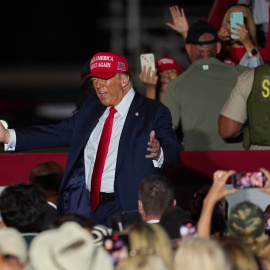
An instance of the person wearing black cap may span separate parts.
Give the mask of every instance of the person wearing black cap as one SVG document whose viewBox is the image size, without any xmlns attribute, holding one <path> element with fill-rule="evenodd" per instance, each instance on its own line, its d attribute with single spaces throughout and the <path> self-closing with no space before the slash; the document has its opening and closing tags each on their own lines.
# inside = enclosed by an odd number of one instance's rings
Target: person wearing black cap
<svg viewBox="0 0 270 270">
<path fill-rule="evenodd" d="M 228 142 L 222 139 L 218 133 L 218 120 L 219 114 L 233 87 L 238 77 L 245 69 L 244 67 L 226 65 L 219 61 L 215 56 L 221 51 L 221 44 L 218 40 L 218 36 L 214 27 L 205 21 L 200 20 L 193 24 L 189 29 L 185 45 L 186 51 L 191 62 L 190 68 L 169 83 L 164 100 L 164 104 L 169 107 L 172 115 L 173 124 L 175 128 L 182 126 L 183 138 L 183 148 L 188 151 L 227 150 L 238 150 L 243 149 L 241 143 L 237 142 Z"/>
</svg>

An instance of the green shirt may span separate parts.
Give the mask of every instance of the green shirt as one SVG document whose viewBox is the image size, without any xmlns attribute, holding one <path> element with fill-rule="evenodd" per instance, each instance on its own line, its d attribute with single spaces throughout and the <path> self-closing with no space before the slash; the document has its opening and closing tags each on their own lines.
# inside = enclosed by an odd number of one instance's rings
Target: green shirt
<svg viewBox="0 0 270 270">
<path fill-rule="evenodd" d="M 183 148 L 188 151 L 225 150 L 243 150 L 242 143 L 228 143 L 221 138 L 218 133 L 218 118 L 221 110 L 237 80 L 237 78 L 246 68 L 239 66 L 233 66 L 220 62 L 217 58 L 212 58 L 200 59 L 192 63 L 186 71 L 170 82 L 165 93 L 164 104 L 171 110 L 173 125 L 177 127 L 181 120 L 183 135 Z"/>
</svg>

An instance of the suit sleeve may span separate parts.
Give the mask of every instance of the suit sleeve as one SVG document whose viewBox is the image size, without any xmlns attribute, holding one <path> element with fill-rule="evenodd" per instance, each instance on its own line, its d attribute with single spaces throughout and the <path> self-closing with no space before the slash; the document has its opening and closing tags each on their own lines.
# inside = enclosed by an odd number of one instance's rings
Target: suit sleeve
<svg viewBox="0 0 270 270">
<path fill-rule="evenodd" d="M 78 116 L 79 112 L 73 116 L 57 124 L 34 126 L 29 127 L 20 129 L 16 129 L 16 146 L 15 151 L 23 151 L 31 149 L 39 149 L 55 147 L 69 145 L 75 128 L 75 123 Z"/>
<path fill-rule="evenodd" d="M 169 109 L 165 106 L 163 105 L 159 107 L 159 108 L 156 112 L 155 116 L 154 125 L 154 129 L 156 133 L 156 137 L 159 141 L 164 153 L 164 161 L 163 165 L 166 167 L 170 167 L 176 165 L 180 158 L 181 153 L 180 146 L 177 139 L 174 129 L 172 127 L 172 122 L 171 115 Z"/>
</svg>

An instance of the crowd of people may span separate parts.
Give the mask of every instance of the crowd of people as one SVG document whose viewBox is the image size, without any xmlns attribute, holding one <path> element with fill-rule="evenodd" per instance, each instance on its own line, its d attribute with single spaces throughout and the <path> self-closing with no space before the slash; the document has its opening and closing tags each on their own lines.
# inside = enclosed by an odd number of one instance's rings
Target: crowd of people
<svg viewBox="0 0 270 270">
<path fill-rule="evenodd" d="M 269 213 L 269 206 L 264 211 L 257 205 L 248 201 L 244 201 L 233 206 L 229 215 L 225 202 L 226 197 L 239 191 L 239 189 L 228 189 L 226 185 L 227 179 L 236 173 L 232 170 L 228 171 L 217 170 L 213 176 L 213 182 L 208 190 L 199 190 L 190 201 L 190 211 L 184 210 L 176 204 L 173 184 L 163 176 L 150 176 L 143 179 L 137 192 L 139 198 L 136 218 L 132 212 L 127 214 L 125 219 L 118 218 L 119 227 L 114 229 L 97 224 L 92 219 L 76 214 L 65 215 L 58 217 L 49 215 L 50 211 L 48 207 L 54 199 L 45 195 L 47 188 L 42 185 L 43 178 L 58 180 L 62 170 L 58 164 L 51 162 L 37 165 L 32 171 L 31 176 L 38 168 L 43 169 L 41 174 L 36 176 L 35 183 L 11 185 L 4 190 L 0 196 L 0 208 L 2 219 L 0 233 L 0 269 L 7 270 L 37 270 L 86 269 L 97 270 L 101 269 L 110 270 L 150 269 L 173 270 L 192 269 L 265 270 L 270 269 L 270 246 L 268 221 L 265 214 Z M 259 190 L 270 196 L 270 172 L 262 167 L 260 171 L 265 175 L 266 185 Z"/>
<path fill-rule="evenodd" d="M 209 22 L 201 20 L 189 26 L 184 10 L 174 6 L 170 7 L 173 22 L 165 24 L 181 35 L 185 43 L 186 52 L 191 64 L 184 72 L 172 56 L 165 56 L 157 60 L 155 70 L 143 68 L 139 76 L 145 87 L 146 97 L 138 93 L 133 87 L 130 77 L 129 65 L 124 56 L 114 52 L 97 52 L 84 66 L 82 91 L 85 96 L 73 116 L 57 124 L 14 129 L 7 129 L 0 122 L 0 142 L 5 143 L 5 150 L 19 152 L 25 150 L 70 145 L 65 171 L 59 164 L 51 161 L 35 166 L 30 173 L 29 184 L 17 184 L 6 187 L 0 195 L 0 209 L 2 220 L 0 227 L 0 270 L 67 270 L 71 269 L 110 270 L 146 270 L 223 269 L 249 270 L 270 269 L 269 214 L 269 206 L 264 211 L 252 202 L 247 201 L 234 205 L 229 214 L 227 196 L 236 193 L 239 189 L 227 189 L 226 182 L 236 171 L 219 170 L 214 173 L 212 185 L 208 188 L 198 190 L 190 200 L 188 211 L 176 205 L 174 186 L 163 174 L 164 168 L 176 165 L 180 158 L 182 151 L 269 149 L 270 143 L 269 131 L 270 127 L 268 102 L 270 98 L 270 76 L 269 67 L 270 52 L 257 46 L 256 28 L 250 8 L 238 4 L 228 8 L 218 32 Z M 231 38 L 230 16 L 231 12 L 243 12 L 244 24 L 232 29 L 236 38 Z M 270 174 L 267 169 L 261 168 L 266 181 L 255 185 L 260 191 L 270 195 Z"/>
</svg>

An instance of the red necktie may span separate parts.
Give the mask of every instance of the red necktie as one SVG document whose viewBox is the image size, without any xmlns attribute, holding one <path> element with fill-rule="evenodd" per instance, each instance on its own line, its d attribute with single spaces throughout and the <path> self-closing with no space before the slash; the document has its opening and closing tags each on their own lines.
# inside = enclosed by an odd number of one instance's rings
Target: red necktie
<svg viewBox="0 0 270 270">
<path fill-rule="evenodd" d="M 106 158 L 110 142 L 114 117 L 114 115 L 117 111 L 114 106 L 110 108 L 110 113 L 105 121 L 98 148 L 94 167 L 92 176 L 91 185 L 90 203 L 91 203 L 92 210 L 95 211 L 99 203 L 99 197 L 101 182 L 101 180 L 104 168 Z"/>
</svg>

